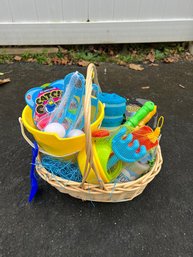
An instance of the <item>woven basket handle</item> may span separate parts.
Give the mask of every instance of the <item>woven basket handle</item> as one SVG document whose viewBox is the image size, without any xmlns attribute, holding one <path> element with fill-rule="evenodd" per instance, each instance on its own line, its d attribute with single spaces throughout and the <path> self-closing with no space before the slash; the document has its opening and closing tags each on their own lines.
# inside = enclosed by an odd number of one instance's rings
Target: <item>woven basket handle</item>
<svg viewBox="0 0 193 257">
<path fill-rule="evenodd" d="M 93 158 L 92 139 L 90 124 L 91 118 L 91 103 L 92 85 L 92 81 L 94 81 L 94 83 L 98 84 L 97 71 L 95 65 L 91 63 L 88 67 L 87 69 L 85 97 L 84 104 L 84 116 L 85 124 L 84 129 L 86 141 L 86 157 L 87 155 L 86 162 L 84 172 L 84 174 L 81 185 L 79 186 L 83 186 L 91 170 L 92 169 L 93 169 L 101 187 L 105 189 L 105 186 L 103 180 L 102 180 L 98 171 L 94 163 Z"/>
</svg>

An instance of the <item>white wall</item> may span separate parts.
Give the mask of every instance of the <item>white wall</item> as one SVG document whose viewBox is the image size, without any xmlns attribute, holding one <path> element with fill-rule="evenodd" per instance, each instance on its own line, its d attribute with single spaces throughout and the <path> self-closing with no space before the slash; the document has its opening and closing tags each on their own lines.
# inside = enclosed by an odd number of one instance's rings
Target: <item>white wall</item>
<svg viewBox="0 0 193 257">
<path fill-rule="evenodd" d="M 143 42 L 180 41 L 189 41 L 193 40 L 193 0 L 0 0 L 0 45 L 14 45 L 69 44 L 104 43 L 120 43 Z"/>
</svg>

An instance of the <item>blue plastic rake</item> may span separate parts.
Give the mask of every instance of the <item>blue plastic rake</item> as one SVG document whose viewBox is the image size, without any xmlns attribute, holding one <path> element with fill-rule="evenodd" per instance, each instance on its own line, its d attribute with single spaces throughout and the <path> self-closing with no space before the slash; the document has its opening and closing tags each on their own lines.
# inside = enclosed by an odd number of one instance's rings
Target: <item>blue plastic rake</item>
<svg viewBox="0 0 193 257">
<path fill-rule="evenodd" d="M 126 134 L 127 130 L 125 127 L 123 127 L 112 140 L 112 149 L 114 153 L 114 154 L 109 160 L 107 166 L 108 169 L 112 168 L 119 160 L 122 160 L 124 162 L 134 162 L 140 159 L 146 155 L 147 151 L 146 152 L 146 148 L 143 144 L 142 146 L 140 145 L 138 140 L 134 140 L 132 143 L 133 138 L 132 134 L 128 134 L 126 138 L 124 139 L 122 139 L 125 134 Z"/>
</svg>

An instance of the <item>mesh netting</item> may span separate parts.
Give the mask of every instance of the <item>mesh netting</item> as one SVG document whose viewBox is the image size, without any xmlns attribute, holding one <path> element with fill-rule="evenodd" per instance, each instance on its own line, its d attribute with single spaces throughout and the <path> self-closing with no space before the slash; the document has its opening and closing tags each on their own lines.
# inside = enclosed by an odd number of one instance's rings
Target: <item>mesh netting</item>
<svg viewBox="0 0 193 257">
<path fill-rule="evenodd" d="M 82 176 L 78 167 L 77 163 L 73 163 L 69 161 L 65 161 L 58 158 L 54 158 L 50 156 L 47 155 L 43 155 L 41 161 L 41 165 L 48 171 L 54 175 L 56 175 L 67 180 L 69 180 L 77 182 L 81 182 L 82 180 Z"/>
</svg>

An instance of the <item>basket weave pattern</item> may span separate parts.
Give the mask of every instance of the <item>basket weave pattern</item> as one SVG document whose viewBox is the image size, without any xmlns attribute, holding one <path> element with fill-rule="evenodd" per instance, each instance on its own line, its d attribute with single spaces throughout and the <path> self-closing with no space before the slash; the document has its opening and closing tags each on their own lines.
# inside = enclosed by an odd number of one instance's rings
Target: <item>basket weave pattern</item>
<svg viewBox="0 0 193 257">
<path fill-rule="evenodd" d="M 105 184 L 105 190 L 100 188 L 100 185 L 89 184 L 85 182 L 82 188 L 80 183 L 67 180 L 61 178 L 52 174 L 40 165 L 37 165 L 36 168 L 37 172 L 40 176 L 43 179 L 62 193 L 66 193 L 76 198 L 84 200 L 103 202 L 118 202 L 127 201 L 131 200 L 137 196 L 142 193 L 145 188 L 154 178 L 160 171 L 163 162 L 161 152 L 160 145 L 157 151 L 157 155 L 156 160 L 153 166 L 150 171 L 143 176 L 136 180 L 131 182 L 119 183 L 113 183 Z M 40 161 L 40 154 L 37 160 Z"/>
</svg>

